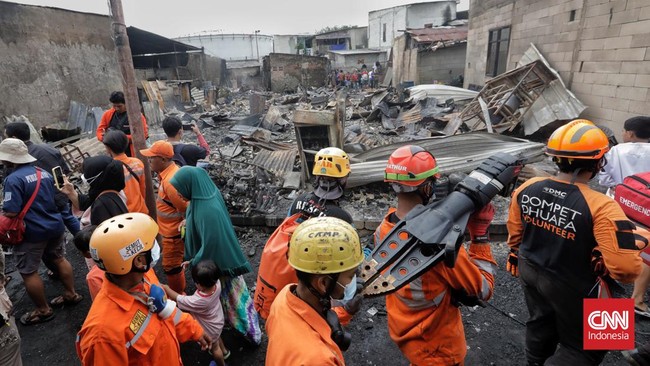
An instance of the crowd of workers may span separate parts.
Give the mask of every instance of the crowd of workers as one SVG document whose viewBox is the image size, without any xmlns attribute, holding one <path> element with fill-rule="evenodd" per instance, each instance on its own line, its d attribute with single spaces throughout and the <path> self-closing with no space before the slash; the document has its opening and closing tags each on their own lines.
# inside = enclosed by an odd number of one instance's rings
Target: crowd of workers
<svg viewBox="0 0 650 366">
<path fill-rule="evenodd" d="M 356 68 L 350 71 L 345 72 L 345 71 L 341 69 L 332 71 L 333 80 L 332 81 L 333 86 L 340 87 L 347 87 L 353 89 L 357 89 L 374 88 L 378 87 L 380 77 L 382 73 L 382 67 L 378 60 L 370 69 L 364 64 L 362 66 L 360 70 Z"/>
<path fill-rule="evenodd" d="M 255 293 L 251 295 L 242 275 L 253 270 L 242 252 L 221 193 L 204 169 L 194 166 L 210 152 L 197 126 L 189 127 L 196 134 L 199 146 L 180 143 L 184 123 L 171 116 L 162 123 L 168 138 L 140 151 L 158 177 L 155 221 L 145 205 L 144 165 L 135 156 L 122 93 L 112 94 L 113 109 L 105 114 L 96 134 L 106 147 L 107 155 L 87 158 L 82 165 L 85 195 L 64 176 L 61 183 L 52 168 L 67 166 L 57 151 L 46 145 L 31 144 L 29 127 L 23 123 L 8 123 L 0 149 L 0 160 L 8 171 L 4 182 L 3 215 L 13 218 L 26 209 L 24 242 L 10 248 L 34 309 L 18 318 L 25 326 L 53 320 L 56 306 L 78 304 L 84 297 L 75 290 L 72 267 L 63 255 L 65 228 L 74 236 L 74 244 L 87 260 L 87 282 L 93 304 L 77 337 L 76 348 L 82 365 L 182 365 L 179 343 L 196 341 L 213 355 L 215 365 L 224 366 L 230 352 L 220 338 L 225 323 L 253 344 L 261 344 L 260 316 L 264 321 L 268 338 L 266 365 L 345 365 L 343 354 L 352 340 L 344 328 L 361 308 L 363 284 L 356 277 L 361 264 L 388 233 L 416 207 L 434 200 L 434 185 L 442 173 L 433 154 L 415 145 L 402 146 L 392 153 L 385 168 L 385 181 L 396 194 L 397 206 L 389 209 L 369 245 L 363 248 L 350 214 L 339 206 L 350 172 L 350 157 L 341 149 L 330 147 L 317 152 L 314 163 L 314 190 L 296 197 L 284 221 L 268 239 L 262 254 Z M 582 344 L 582 300 L 608 293 L 606 278 L 628 283 L 649 272 L 639 253 L 648 245 L 648 232 L 631 222 L 613 199 L 588 187 L 588 182 L 595 177 L 613 187 L 626 176 L 649 167 L 633 161 L 650 150 L 650 117 L 637 117 L 625 122 L 625 143 L 612 149 L 606 135 L 590 121 L 576 120 L 557 129 L 550 137 L 545 150 L 560 170 L 553 178 L 531 178 L 512 193 L 507 224 L 511 251 L 504 267 L 520 279 L 529 315 L 526 325 L 526 359 L 529 365 L 596 365 L 602 361 L 607 351 L 584 351 Z M 440 262 L 402 288 L 386 297 L 389 335 L 412 365 L 463 365 L 467 349 L 459 305 L 479 304 L 492 296 L 497 265 L 490 247 L 489 227 L 496 211 L 489 203 L 473 212 L 468 221 L 469 245 L 460 247 L 453 269 Z M 0 313 L 5 323 L 0 329 L 0 365 L 21 365 L 20 340 L 5 291 L 4 254 L 0 271 Z M 48 302 L 38 270 L 41 260 L 64 285 L 64 293 Z M 645 278 L 635 284 L 636 309 L 641 315 L 649 313 L 643 298 L 649 279 Z M 650 360 L 650 346 L 625 353 L 629 361 L 641 365 Z M 185 271 L 189 271 L 197 292 L 187 295 Z M 165 277 L 162 283 L 152 269 L 160 260 Z"/>
</svg>

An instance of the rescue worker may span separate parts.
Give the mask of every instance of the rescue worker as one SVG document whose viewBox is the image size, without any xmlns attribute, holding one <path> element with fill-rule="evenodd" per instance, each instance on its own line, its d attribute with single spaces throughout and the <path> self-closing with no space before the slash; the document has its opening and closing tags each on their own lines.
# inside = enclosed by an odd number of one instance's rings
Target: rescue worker
<svg viewBox="0 0 650 366">
<path fill-rule="evenodd" d="M 297 271 L 298 283 L 288 285 L 282 289 L 273 303 L 266 325 L 269 340 L 266 357 L 266 366 L 303 365 L 332 365 L 341 366 L 345 364 L 342 352 L 349 348 L 350 336 L 342 330 L 336 314 L 330 309 L 332 299 L 340 299 L 351 298 L 356 289 L 356 272 L 363 258 L 359 237 L 355 229 L 343 220 L 331 217 L 317 217 L 303 222 L 295 231 L 291 238 L 288 259 L 290 265 Z"/>
<path fill-rule="evenodd" d="M 553 178 L 532 178 L 520 186 L 512 195 L 507 225 L 509 234 L 508 243 L 511 249 L 506 265 L 507 270 L 514 276 L 520 276 L 525 298 L 530 315 L 526 325 L 526 356 L 529 365 L 597 365 L 602 361 L 607 351 L 583 351 L 583 299 L 607 295 L 607 287 L 602 285 L 607 273 L 614 279 L 626 283 L 632 282 L 642 269 L 634 232 L 635 226 L 627 219 L 622 210 L 614 200 L 589 188 L 588 183 L 599 171 L 605 163 L 603 157 L 610 147 L 607 136 L 589 120 L 575 120 L 554 131 L 547 143 L 546 154 L 552 157 L 560 172 Z"/>
<path fill-rule="evenodd" d="M 295 199 L 290 208 L 287 216 L 289 217 L 301 211 L 307 217 L 332 216 L 339 217 L 350 223 L 353 222 L 351 215 L 339 206 L 338 200 L 343 196 L 344 191 L 350 171 L 350 163 L 349 156 L 341 149 L 334 147 L 328 147 L 320 150 L 316 155 L 312 175 L 316 178 L 314 184 L 314 191 L 302 194 Z"/>
<path fill-rule="evenodd" d="M 117 130 L 113 130 L 106 133 L 103 141 L 106 151 L 113 159 L 121 162 L 124 167 L 124 176 L 125 186 L 123 190 L 126 196 L 126 204 L 129 212 L 139 212 L 148 214 L 149 212 L 145 202 L 146 192 L 143 162 L 138 158 L 126 156 L 126 151 L 128 147 L 129 143 L 127 136 L 121 131 Z"/>
<path fill-rule="evenodd" d="M 488 229 L 494 215 L 494 207 L 490 204 L 471 215 L 468 224 L 471 240 L 468 251 L 461 245 L 454 269 L 441 262 L 418 278 L 386 298 L 389 332 L 391 338 L 413 365 L 462 365 L 467 349 L 459 304 L 473 306 L 491 297 L 496 269 L 489 242 Z M 380 242 L 415 206 L 428 203 L 433 197 L 435 181 L 440 175 L 436 160 L 431 153 L 418 146 L 409 145 L 398 148 L 390 155 L 385 171 L 385 180 L 397 194 L 397 207 L 390 209 L 375 233 L 375 244 Z"/>
<path fill-rule="evenodd" d="M 123 132 L 127 135 L 129 142 L 129 147 L 126 152 L 127 156 L 134 157 L 135 153 L 131 139 L 131 133 L 124 93 L 120 91 L 115 91 L 111 93 L 109 100 L 112 104 L 113 108 L 109 109 L 103 114 L 97 129 L 96 132 L 96 136 L 99 141 L 103 141 L 104 135 L 107 131 L 114 130 L 119 130 Z M 145 139 L 148 139 L 148 125 L 145 117 L 141 113 L 141 118 L 143 126 Z"/>
<path fill-rule="evenodd" d="M 97 265 L 106 272 L 106 280 L 91 307 L 77 338 L 76 346 L 82 365 L 87 366 L 139 365 L 137 366 L 181 365 L 179 342 L 198 341 L 204 350 L 209 348 L 211 341 L 204 333 L 199 323 L 188 314 L 182 313 L 171 300 L 167 300 L 151 268 L 152 260 L 152 250 L 158 230 L 156 223 L 147 215 L 140 213 L 126 213 L 105 221 L 93 232 L 90 244 L 90 252 Z"/>
<path fill-rule="evenodd" d="M 316 178 L 315 188 L 314 192 L 304 194 L 298 197 L 294 202 L 287 217 L 274 232 L 266 243 L 261 257 L 254 300 L 255 308 L 263 319 L 267 319 L 272 304 L 278 292 L 287 285 L 298 281 L 295 272 L 288 262 L 287 257 L 289 242 L 291 236 L 300 223 L 312 217 L 337 217 L 353 225 L 353 219 L 348 212 L 338 206 L 338 199 L 342 196 L 345 185 L 350 172 L 348 154 L 337 148 L 327 148 L 319 151 L 316 156 L 312 173 Z M 363 296 L 360 294 L 351 301 L 334 308 L 342 324 L 347 325 L 353 316 L 360 308 Z"/>
<path fill-rule="evenodd" d="M 180 168 L 172 160 L 174 153 L 172 145 L 165 141 L 157 141 L 148 149 L 140 150 L 141 154 L 149 159 L 151 170 L 159 174 L 160 184 L 156 200 L 157 214 L 157 220 L 162 238 L 162 262 L 163 270 L 166 274 L 169 287 L 177 293 L 184 294 L 186 283 L 182 265 L 184 257 L 184 243 L 179 228 L 183 222 L 188 202 L 181 197 L 169 181 Z"/>
</svg>

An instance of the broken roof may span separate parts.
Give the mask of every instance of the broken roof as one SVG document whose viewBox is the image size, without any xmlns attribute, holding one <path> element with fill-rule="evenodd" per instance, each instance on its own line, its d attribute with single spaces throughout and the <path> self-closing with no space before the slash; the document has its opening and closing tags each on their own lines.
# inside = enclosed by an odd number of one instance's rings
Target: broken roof
<svg viewBox="0 0 650 366">
<path fill-rule="evenodd" d="M 408 34 L 417 42 L 422 43 L 443 42 L 454 41 L 459 42 L 467 40 L 468 28 L 467 26 L 454 27 L 452 26 L 443 26 L 439 27 L 426 28 L 414 29 L 408 29 L 404 32 Z"/>
</svg>

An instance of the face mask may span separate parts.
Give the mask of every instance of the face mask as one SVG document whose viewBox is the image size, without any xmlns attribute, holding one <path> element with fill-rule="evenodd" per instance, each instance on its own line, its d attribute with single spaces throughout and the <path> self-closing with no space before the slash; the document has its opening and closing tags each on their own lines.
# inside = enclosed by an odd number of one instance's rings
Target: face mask
<svg viewBox="0 0 650 366">
<path fill-rule="evenodd" d="M 89 185 L 99 177 L 103 172 L 100 172 L 100 173 L 92 177 L 88 178 L 84 177 L 86 176 L 82 174 L 81 178 L 84 183 Z"/>
<path fill-rule="evenodd" d="M 161 250 L 156 240 L 154 241 L 154 245 L 151 251 L 152 259 L 152 261 L 150 267 L 154 267 L 156 265 L 160 258 Z"/>
<path fill-rule="evenodd" d="M 342 299 L 339 300 L 344 303 L 349 301 L 352 300 L 356 293 L 357 287 L 356 274 L 355 274 L 350 282 L 345 286 L 344 286 L 337 281 L 337 285 L 341 286 L 344 290 L 344 295 Z"/>
</svg>

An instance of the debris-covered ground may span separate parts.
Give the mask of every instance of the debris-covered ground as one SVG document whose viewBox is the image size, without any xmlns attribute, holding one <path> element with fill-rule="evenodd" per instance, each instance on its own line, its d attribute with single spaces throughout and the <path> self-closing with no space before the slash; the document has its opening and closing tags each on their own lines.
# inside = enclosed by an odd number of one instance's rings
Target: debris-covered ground
<svg viewBox="0 0 650 366">
<path fill-rule="evenodd" d="M 291 95 L 220 89 L 214 106 L 189 106 L 164 110 L 167 115 L 177 115 L 185 122 L 196 122 L 213 150 L 204 165 L 221 191 L 232 215 L 243 250 L 248 256 L 254 269 L 258 268 L 263 246 L 274 228 L 285 216 L 291 201 L 302 191 L 310 189 L 310 184 L 300 177 L 302 166 L 298 150 L 294 116 L 297 110 L 336 112 L 336 93 L 330 88 L 301 90 Z M 407 99 L 392 89 L 349 93 L 344 110 L 345 121 L 342 127 L 343 144 L 352 157 L 352 162 L 372 173 L 373 163 L 379 163 L 379 173 L 384 169 L 380 165 L 390 152 L 378 153 L 367 161 L 354 158 L 393 143 L 413 141 L 442 134 L 445 127 L 466 101 L 421 94 L 416 98 Z M 497 211 L 494 230 L 501 235 L 492 245 L 495 257 L 499 264 L 494 295 L 487 308 L 463 309 L 468 350 L 466 365 L 518 365 L 524 363 L 524 323 L 527 313 L 520 284 L 503 269 L 508 249 L 502 241 L 509 200 L 498 196 L 494 201 Z M 19 326 L 23 341 L 23 357 L 26 365 L 78 365 L 74 344 L 75 337 L 91 304 L 85 282 L 85 262 L 69 242 L 67 255 L 75 269 L 75 284 L 86 298 L 78 305 L 57 310 L 57 317 L 51 322 L 30 327 Z M 349 326 L 354 342 L 345 354 L 347 365 L 409 365 L 388 336 L 386 312 L 383 297 L 365 300 L 362 310 Z M 342 206 L 352 213 L 364 243 L 370 240 L 370 235 L 389 207 L 395 204 L 395 198 L 380 178 L 347 190 Z M 263 365 L 266 348 L 266 338 L 260 347 L 250 347 L 226 330 L 224 337 L 227 346 L 234 351 L 228 365 Z M 472 146 L 456 148 L 443 144 L 439 148 L 451 156 L 440 158 L 440 166 L 467 173 L 474 161 L 485 159 Z M 523 174 L 529 176 L 553 173 L 553 166 L 541 158 L 541 145 L 507 140 L 503 145 L 528 144 L 525 153 L 539 162 Z M 32 308 L 19 277 L 15 271 L 8 286 L 18 317 Z M 183 358 L 186 365 L 207 365 L 211 357 L 193 344 L 182 345 Z M 301 145 L 306 154 L 323 146 L 322 136 L 302 135 Z M 650 322 L 637 319 L 637 344 L 650 340 Z M 57 296 L 61 286 L 47 277 L 42 268 L 48 299 Z M 261 98 L 266 105 L 261 114 L 251 114 L 249 98 Z M 154 124 L 150 126 L 150 141 L 164 138 L 161 127 Z M 623 362 L 619 352 L 609 354 L 604 364 L 615 365 Z M 441 198 L 453 184 L 448 182 L 435 189 Z M 255 285 L 255 272 L 245 276 L 250 287 Z M 194 142 L 193 136 L 186 134 L 185 141 Z M 11 257 L 7 258 L 10 271 L 12 269 Z"/>
</svg>

